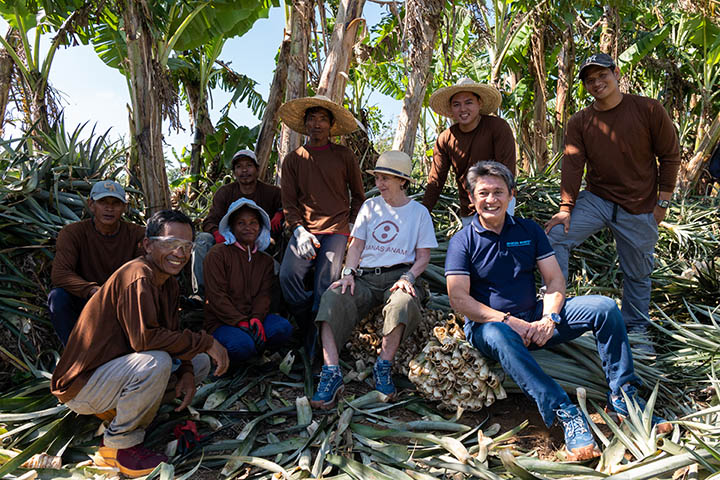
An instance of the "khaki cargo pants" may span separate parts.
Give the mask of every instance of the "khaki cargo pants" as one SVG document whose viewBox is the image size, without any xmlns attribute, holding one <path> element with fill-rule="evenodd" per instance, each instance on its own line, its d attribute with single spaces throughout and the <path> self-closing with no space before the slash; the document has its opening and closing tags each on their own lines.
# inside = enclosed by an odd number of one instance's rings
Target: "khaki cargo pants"
<svg viewBox="0 0 720 480">
<path fill-rule="evenodd" d="M 344 347 L 358 321 L 366 316 L 375 307 L 384 304 L 383 311 L 384 323 L 382 333 L 383 337 L 391 332 L 399 325 L 404 324 L 403 341 L 414 331 L 421 319 L 421 304 L 425 296 L 425 290 L 419 286 L 415 288 L 416 296 L 414 297 L 400 290 L 390 291 L 391 287 L 408 268 L 406 265 L 376 275 L 373 269 L 365 269 L 362 275 L 355 278 L 354 296 L 348 288 L 343 295 L 340 288 L 329 289 L 323 294 L 315 321 L 318 325 L 323 322 L 328 322 L 331 326 L 338 351 Z"/>
</svg>

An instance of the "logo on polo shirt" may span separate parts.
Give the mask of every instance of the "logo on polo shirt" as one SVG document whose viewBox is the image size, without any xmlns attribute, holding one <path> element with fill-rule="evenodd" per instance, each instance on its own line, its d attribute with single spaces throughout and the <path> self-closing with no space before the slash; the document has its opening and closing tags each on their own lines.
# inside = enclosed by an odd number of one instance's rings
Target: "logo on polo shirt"
<svg viewBox="0 0 720 480">
<path fill-rule="evenodd" d="M 372 235 L 375 240 L 379 243 L 384 244 L 388 243 L 392 241 L 398 236 L 399 232 L 399 228 L 393 221 L 386 220 L 377 225 L 377 227 L 373 230 Z"/>
<path fill-rule="evenodd" d="M 518 247 L 527 246 L 531 245 L 531 240 L 523 240 L 525 241 L 521 241 L 507 242 L 506 245 L 508 247 Z"/>
</svg>

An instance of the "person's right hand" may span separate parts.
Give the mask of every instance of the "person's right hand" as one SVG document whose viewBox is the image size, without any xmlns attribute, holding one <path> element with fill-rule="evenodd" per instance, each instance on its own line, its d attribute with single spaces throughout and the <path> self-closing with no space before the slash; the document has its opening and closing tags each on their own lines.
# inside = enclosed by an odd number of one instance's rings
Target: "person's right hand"
<svg viewBox="0 0 720 480">
<path fill-rule="evenodd" d="M 570 212 L 564 211 L 560 211 L 553 216 L 545 225 L 545 233 L 548 234 L 553 227 L 559 224 L 564 224 L 564 231 L 567 235 L 570 227 L 570 222 L 571 216 Z"/>
<path fill-rule="evenodd" d="M 354 279 L 354 275 L 345 275 L 340 279 L 332 283 L 328 288 L 334 288 L 341 287 L 341 294 L 344 294 L 347 289 L 350 288 L 350 294 L 354 296 L 354 288 L 355 284 Z"/>
<path fill-rule="evenodd" d="M 533 329 L 532 324 L 521 319 L 516 317 L 511 316 L 507 321 L 506 324 L 521 337 L 525 346 L 527 347 L 531 344 L 530 334 Z"/>
<path fill-rule="evenodd" d="M 227 370 L 229 366 L 229 358 L 226 350 L 224 346 L 219 343 L 216 339 L 213 339 L 213 343 L 210 349 L 206 353 L 210 356 L 217 366 L 214 375 L 219 376 L 223 375 Z"/>
<path fill-rule="evenodd" d="M 305 229 L 301 224 L 295 229 L 293 233 L 296 239 L 299 255 L 306 260 L 314 259 L 316 254 L 315 248 L 319 248 L 321 245 L 316 237 Z"/>
</svg>

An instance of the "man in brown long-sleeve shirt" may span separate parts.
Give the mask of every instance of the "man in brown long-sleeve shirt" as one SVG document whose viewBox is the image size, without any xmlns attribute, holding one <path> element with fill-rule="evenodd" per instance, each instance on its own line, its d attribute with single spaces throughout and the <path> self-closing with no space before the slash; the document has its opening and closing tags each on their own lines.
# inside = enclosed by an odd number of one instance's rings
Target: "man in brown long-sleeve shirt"
<svg viewBox="0 0 720 480">
<path fill-rule="evenodd" d="M 152 420 L 162 399 L 173 369 L 173 358 L 178 360 L 175 394 L 183 399 L 177 412 L 189 405 L 194 395 L 196 383 L 209 373 L 211 357 L 217 364 L 216 374 L 221 375 L 227 369 L 228 359 L 226 350 L 208 334 L 179 329 L 178 301 L 179 287 L 175 277 L 189 260 L 193 242 L 193 232 L 191 220 L 181 212 L 166 210 L 157 213 L 149 219 L 143 245 L 148 254 L 127 263 L 117 270 L 90 299 L 71 334 L 66 348 L 52 376 L 51 391 L 62 402 L 78 414 L 99 414 L 115 408 L 116 414 L 104 432 L 103 445 L 98 451 L 101 463 L 118 468 L 125 474 L 134 477 L 147 474 L 167 457 L 153 453 L 143 447 L 144 429 Z"/>
<path fill-rule="evenodd" d="M 59 233 L 56 243 L 56 252 L 51 271 L 51 280 L 54 287 L 47 298 L 51 321 L 61 342 L 65 345 L 81 311 L 90 297 L 94 295 L 115 270 L 127 262 L 145 253 L 141 245 L 145 230 L 142 226 L 120 220 L 127 207 L 126 194 L 122 186 L 114 181 L 106 180 L 95 183 L 91 191 L 88 205 L 92 218 L 65 226 Z"/>
<path fill-rule="evenodd" d="M 463 78 L 455 85 L 437 90 L 431 97 L 429 102 L 432 109 L 440 115 L 453 118 L 456 123 L 441 133 L 437 138 L 433 152 L 433 160 L 422 203 L 432 212 L 445 184 L 449 170 L 453 169 L 457 183 L 460 207 L 460 215 L 464 225 L 468 224 L 475 212 L 466 189 L 466 174 L 469 168 L 479 161 L 493 160 L 503 164 L 515 175 L 516 169 L 516 159 L 515 140 L 509 125 L 505 120 L 490 114 L 496 111 L 501 102 L 501 95 L 494 87 L 473 82 L 470 78 Z M 506 212 L 512 216 L 514 212 L 515 201 L 514 196 Z"/>
<path fill-rule="evenodd" d="M 203 232 L 197 235 L 192 260 L 192 284 L 193 292 L 201 297 L 205 296 L 204 287 L 203 261 L 208 252 L 213 245 L 224 242 L 224 238 L 219 231 L 219 223 L 232 203 L 241 198 L 247 198 L 252 200 L 264 210 L 271 217 L 271 232 L 274 238 L 278 240 L 282 231 L 284 216 L 282 209 L 281 192 L 279 187 L 265 183 L 259 180 L 259 165 L 255 153 L 251 150 L 244 149 L 235 153 L 232 159 L 232 170 L 235 177 L 235 181 L 220 187 L 214 195 L 209 213 L 202 223 Z"/>
<path fill-rule="evenodd" d="M 283 206 L 286 221 L 293 235 L 285 251 L 279 277 L 284 297 L 300 326 L 306 333 L 306 347 L 311 358 L 314 353 L 316 334 L 313 317 L 317 311 L 322 294 L 333 281 L 339 278 L 350 228 L 365 198 L 360 170 L 355 156 L 348 148 L 331 142 L 330 136 L 350 133 L 357 128 L 357 122 L 349 111 L 324 96 L 318 96 L 291 100 L 280 108 L 279 115 L 283 122 L 295 131 L 308 135 L 308 142 L 286 156 L 282 164 L 281 186 Z M 312 292 L 305 291 L 304 277 L 313 266 L 315 270 Z"/>
<path fill-rule="evenodd" d="M 654 99 L 621 93 L 618 86 L 619 70 L 611 57 L 605 54 L 594 54 L 581 65 L 579 77 L 594 100 L 592 104 L 571 117 L 566 130 L 564 157 L 562 166 L 560 210 L 545 226 L 564 275 L 568 278 L 568 252 L 591 235 L 605 227 L 610 228 L 615 239 L 621 269 L 624 273 L 622 311 L 626 325 L 632 333 L 646 334 L 651 287 L 650 276 L 654 262 L 654 247 L 658 237 L 657 226 L 665 216 L 674 187 L 680 163 L 678 138 L 671 120 L 662 105 Z M 579 193 L 584 169 L 586 169 L 586 189 Z"/>
</svg>

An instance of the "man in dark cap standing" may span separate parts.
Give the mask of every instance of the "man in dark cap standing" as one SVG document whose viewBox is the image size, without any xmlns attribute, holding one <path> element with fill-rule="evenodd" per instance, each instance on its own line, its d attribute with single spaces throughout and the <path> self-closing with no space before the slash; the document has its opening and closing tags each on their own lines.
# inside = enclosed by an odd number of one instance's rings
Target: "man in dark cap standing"
<svg viewBox="0 0 720 480">
<path fill-rule="evenodd" d="M 658 225 L 665 216 L 675 184 L 680 163 L 678 138 L 672 122 L 662 104 L 655 99 L 622 93 L 618 85 L 620 71 L 610 56 L 601 53 L 592 55 L 581 65 L 579 77 L 594 100 L 592 104 L 571 117 L 567 126 L 562 170 L 560 211 L 552 217 L 545 227 L 562 270 L 567 280 L 569 251 L 602 228 L 609 228 L 615 238 L 620 267 L 624 274 L 622 312 L 625 323 L 631 333 L 646 334 L 651 288 L 650 276 L 654 263 L 654 247 L 658 237 Z M 579 192 L 584 170 L 587 169 L 585 190 Z M 652 351 L 651 345 L 642 343 L 647 351 Z"/>
</svg>

